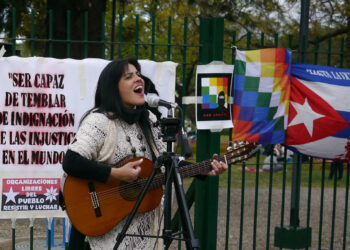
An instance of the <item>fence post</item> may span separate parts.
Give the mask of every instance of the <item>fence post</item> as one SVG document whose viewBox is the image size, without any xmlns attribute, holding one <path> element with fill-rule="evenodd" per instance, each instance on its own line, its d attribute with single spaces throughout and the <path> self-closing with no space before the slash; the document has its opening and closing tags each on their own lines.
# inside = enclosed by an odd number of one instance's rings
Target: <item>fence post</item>
<svg viewBox="0 0 350 250">
<path fill-rule="evenodd" d="M 195 194 L 195 234 L 200 240 L 200 249 L 208 249 L 212 250 L 216 249 L 217 231 L 218 199 L 218 189 L 219 177 L 208 177 L 204 180 L 200 180 L 196 179 Z M 199 59 L 199 64 L 206 64 L 214 60 L 223 60 L 223 42 L 224 20 L 223 18 L 200 18 L 200 43 L 201 45 Z M 212 153 L 220 153 L 220 133 L 207 130 L 199 130 L 197 140 L 197 153 L 196 160 L 201 161 L 212 157 Z"/>
<path fill-rule="evenodd" d="M 301 169 L 302 165 L 301 158 L 300 154 L 295 153 L 293 160 L 292 184 L 291 193 L 291 202 L 290 221 L 290 225 L 287 226 L 275 227 L 275 238 L 274 245 L 281 248 L 289 248 L 293 249 L 298 248 L 307 248 L 311 246 L 311 227 L 300 226 L 299 215 L 299 211 L 301 179 Z M 301 0 L 301 18 L 300 20 L 299 45 L 298 62 L 305 63 L 307 59 L 308 29 L 308 25 L 310 0 Z"/>
<path fill-rule="evenodd" d="M 309 12 L 310 0 L 301 0 L 301 11 L 299 33 L 299 46 L 298 61 L 300 62 L 304 62 L 305 64 L 307 57 L 307 53 L 306 53 L 308 45 L 308 39 L 309 19 Z"/>
</svg>

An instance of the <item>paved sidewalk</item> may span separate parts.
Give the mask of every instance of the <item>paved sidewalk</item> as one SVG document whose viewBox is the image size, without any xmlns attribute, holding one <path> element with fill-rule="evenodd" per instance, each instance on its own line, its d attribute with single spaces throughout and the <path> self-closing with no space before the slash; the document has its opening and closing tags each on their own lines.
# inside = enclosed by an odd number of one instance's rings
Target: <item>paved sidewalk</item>
<svg viewBox="0 0 350 250">
<path fill-rule="evenodd" d="M 34 240 L 33 247 L 33 249 L 38 250 L 47 250 L 48 248 L 46 241 L 47 240 Z M 17 250 L 26 249 L 26 250 L 30 249 L 30 241 L 22 241 L 24 242 L 20 242 L 16 243 L 16 248 Z M 54 244 L 54 246 L 51 246 L 51 249 L 56 249 L 58 250 L 65 249 L 65 247 L 66 246 L 62 245 L 62 238 L 60 239 L 55 239 Z"/>
</svg>

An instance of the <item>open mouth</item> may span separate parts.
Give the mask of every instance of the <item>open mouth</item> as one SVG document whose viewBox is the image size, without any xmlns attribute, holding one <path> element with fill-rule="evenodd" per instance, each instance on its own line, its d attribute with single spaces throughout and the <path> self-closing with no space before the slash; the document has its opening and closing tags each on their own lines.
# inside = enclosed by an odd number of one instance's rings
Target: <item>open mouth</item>
<svg viewBox="0 0 350 250">
<path fill-rule="evenodd" d="M 143 87 L 141 86 L 137 86 L 133 91 L 138 94 L 142 94 L 143 92 Z"/>
</svg>

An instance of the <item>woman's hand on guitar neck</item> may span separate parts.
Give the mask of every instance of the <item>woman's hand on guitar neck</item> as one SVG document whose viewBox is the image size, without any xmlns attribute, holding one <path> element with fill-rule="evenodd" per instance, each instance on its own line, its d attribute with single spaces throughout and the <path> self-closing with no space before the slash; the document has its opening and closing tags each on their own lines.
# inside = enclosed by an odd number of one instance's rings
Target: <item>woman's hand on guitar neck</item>
<svg viewBox="0 0 350 250">
<path fill-rule="evenodd" d="M 217 156 L 219 155 L 215 154 L 213 156 L 213 161 L 211 163 L 213 169 L 210 171 L 206 173 L 204 173 L 204 175 L 211 176 L 216 176 L 222 173 L 228 169 L 228 165 L 225 163 L 221 161 L 217 161 L 215 158 L 219 157 Z"/>
<path fill-rule="evenodd" d="M 144 159 L 139 159 L 141 160 L 133 161 L 129 162 L 119 168 L 112 168 L 111 171 L 109 179 L 110 178 L 117 179 L 124 182 L 131 182 L 137 180 L 138 177 L 141 171 L 140 163 L 141 164 L 143 160 Z"/>
</svg>

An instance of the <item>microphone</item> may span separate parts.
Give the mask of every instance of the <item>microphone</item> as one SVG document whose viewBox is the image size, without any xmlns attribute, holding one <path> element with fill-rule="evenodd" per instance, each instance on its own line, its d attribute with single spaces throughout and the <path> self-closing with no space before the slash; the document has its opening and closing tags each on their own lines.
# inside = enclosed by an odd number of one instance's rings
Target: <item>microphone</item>
<svg viewBox="0 0 350 250">
<path fill-rule="evenodd" d="M 169 109 L 172 108 L 176 108 L 178 105 L 176 103 L 172 103 L 161 99 L 160 98 L 158 95 L 150 93 L 151 94 L 147 94 L 145 98 L 146 101 L 150 107 L 156 107 L 161 106 L 165 107 Z"/>
</svg>

